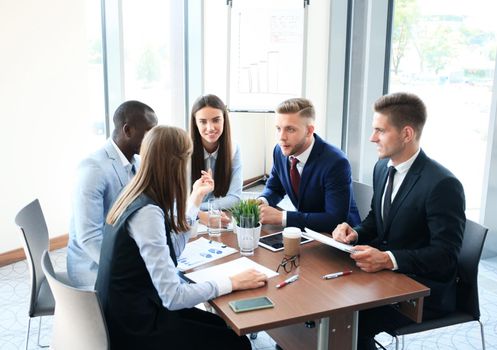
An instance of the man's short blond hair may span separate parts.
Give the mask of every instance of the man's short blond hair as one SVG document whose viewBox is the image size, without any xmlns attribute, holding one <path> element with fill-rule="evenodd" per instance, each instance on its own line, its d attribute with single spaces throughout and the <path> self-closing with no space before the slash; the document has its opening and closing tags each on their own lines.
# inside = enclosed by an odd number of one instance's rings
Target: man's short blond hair
<svg viewBox="0 0 497 350">
<path fill-rule="evenodd" d="M 313 122 L 315 119 L 315 110 L 313 105 L 311 101 L 307 99 L 303 98 L 293 98 L 284 101 L 277 106 L 276 112 L 280 114 L 289 114 L 298 113 L 302 117 L 311 119 Z"/>
</svg>

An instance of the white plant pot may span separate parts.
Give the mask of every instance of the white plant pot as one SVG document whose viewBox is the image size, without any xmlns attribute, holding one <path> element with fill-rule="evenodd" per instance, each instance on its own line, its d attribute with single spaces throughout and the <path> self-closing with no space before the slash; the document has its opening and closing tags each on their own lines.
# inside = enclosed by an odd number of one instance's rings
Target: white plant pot
<svg viewBox="0 0 497 350">
<path fill-rule="evenodd" d="M 258 248 L 259 238 L 260 238 L 262 225 L 260 224 L 258 224 L 258 226 L 250 229 L 254 230 L 252 231 L 253 237 L 253 247 L 254 249 Z M 237 235 L 237 239 L 239 247 L 241 243 L 238 235 L 238 231 L 239 229 L 243 229 L 245 228 L 241 228 L 236 224 L 234 224 L 233 227 L 234 228 L 233 230 Z"/>
</svg>

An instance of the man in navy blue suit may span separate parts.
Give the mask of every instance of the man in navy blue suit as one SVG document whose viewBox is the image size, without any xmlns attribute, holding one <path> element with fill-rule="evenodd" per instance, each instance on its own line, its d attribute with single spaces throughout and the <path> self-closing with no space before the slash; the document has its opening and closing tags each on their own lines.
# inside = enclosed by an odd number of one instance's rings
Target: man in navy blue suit
<svg viewBox="0 0 497 350">
<path fill-rule="evenodd" d="M 261 195 L 260 216 L 262 223 L 303 228 L 307 227 L 317 231 L 327 231 L 344 221 L 354 226 L 360 222 L 359 214 L 353 196 L 351 184 L 351 167 L 344 153 L 339 149 L 329 144 L 314 133 L 315 110 L 312 104 L 309 100 L 302 98 L 294 98 L 283 102 L 276 108 L 276 127 L 279 141 L 279 145 L 275 146 L 273 153 L 273 167 L 265 188 Z M 287 194 L 297 211 L 282 211 L 275 208 L 283 198 Z"/>
<path fill-rule="evenodd" d="M 347 243 L 357 243 L 351 256 L 362 271 L 374 272 L 386 269 L 401 272 L 431 288 L 430 296 L 424 299 L 423 320 L 437 318 L 454 311 L 456 300 L 456 278 L 458 253 L 462 244 L 465 221 L 465 200 L 463 186 L 451 172 L 427 156 L 420 147 L 420 138 L 426 119 L 426 108 L 421 99 L 415 95 L 407 93 L 395 93 L 381 97 L 374 104 L 373 130 L 370 141 L 376 144 L 380 160 L 375 165 L 373 176 L 373 197 L 370 212 L 361 224 L 353 228 L 345 223 L 338 226 L 333 233 L 334 239 Z M 390 331 L 413 322 L 392 307 L 386 306 L 359 312 L 358 350 L 375 349 L 374 336 L 383 331 Z"/>
</svg>

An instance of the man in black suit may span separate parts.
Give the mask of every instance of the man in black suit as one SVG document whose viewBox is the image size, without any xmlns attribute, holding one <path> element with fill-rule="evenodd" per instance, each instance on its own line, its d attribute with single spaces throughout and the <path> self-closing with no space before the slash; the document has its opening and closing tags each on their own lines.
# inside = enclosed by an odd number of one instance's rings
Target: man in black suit
<svg viewBox="0 0 497 350">
<path fill-rule="evenodd" d="M 373 131 L 369 141 L 376 143 L 380 159 L 375 166 L 373 176 L 374 193 L 369 214 L 362 223 L 352 229 L 347 223 L 339 224 L 333 232 L 333 237 L 339 241 L 357 244 L 351 257 L 360 269 L 369 273 L 387 269 L 404 273 L 431 288 L 431 295 L 424 300 L 423 319 L 437 318 L 454 310 L 456 297 L 455 281 L 456 277 L 457 258 L 462 242 L 465 223 L 465 201 L 463 187 L 454 175 L 441 165 L 426 156 L 419 146 L 422 130 L 426 120 L 426 109 L 424 103 L 416 95 L 405 93 L 395 93 L 379 98 L 374 104 Z M 376 334 L 413 322 L 389 306 L 359 312 L 358 349 L 376 349 L 373 338 Z"/>
</svg>

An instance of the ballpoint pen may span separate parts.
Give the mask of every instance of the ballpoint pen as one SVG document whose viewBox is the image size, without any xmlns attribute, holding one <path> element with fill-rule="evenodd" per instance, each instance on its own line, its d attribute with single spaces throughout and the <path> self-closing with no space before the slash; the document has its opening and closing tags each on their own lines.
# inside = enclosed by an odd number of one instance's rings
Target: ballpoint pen
<svg viewBox="0 0 497 350">
<path fill-rule="evenodd" d="M 295 275 L 291 277 L 280 283 L 276 285 L 276 288 L 281 288 L 287 285 L 288 284 L 295 282 L 299 277 L 298 275 Z"/>
<path fill-rule="evenodd" d="M 322 276 L 322 279 L 329 280 L 327 279 L 332 279 L 351 274 L 353 272 L 350 270 L 346 271 L 345 271 L 333 273 L 325 275 Z"/>
</svg>

